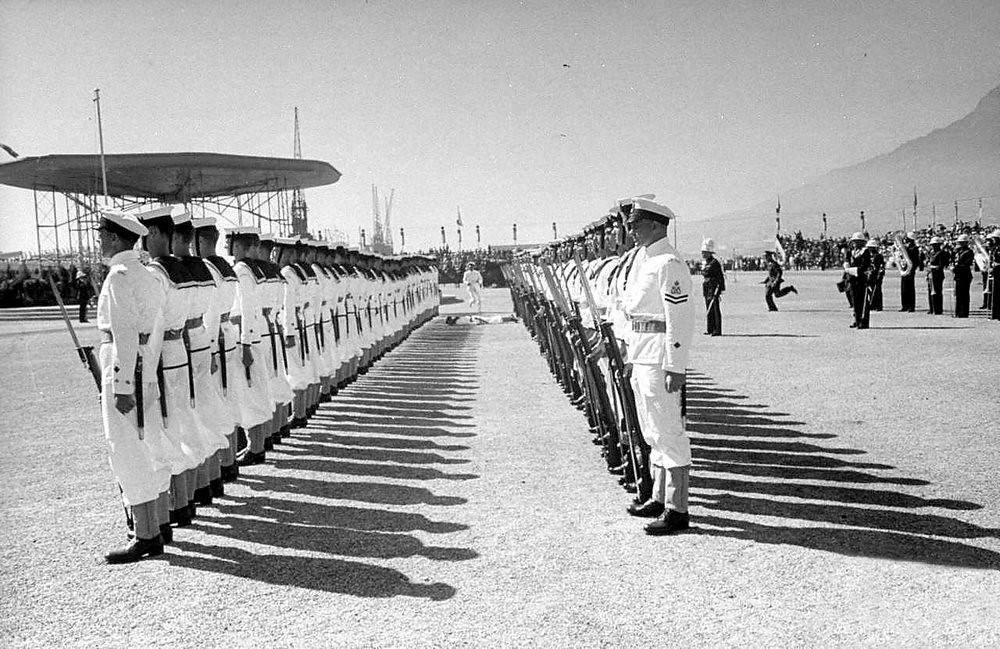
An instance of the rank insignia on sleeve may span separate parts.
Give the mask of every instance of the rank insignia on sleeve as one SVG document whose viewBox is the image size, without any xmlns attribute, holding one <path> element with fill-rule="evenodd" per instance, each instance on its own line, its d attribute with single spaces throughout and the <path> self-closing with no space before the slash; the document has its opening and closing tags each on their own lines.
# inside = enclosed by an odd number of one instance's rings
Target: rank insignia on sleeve
<svg viewBox="0 0 1000 649">
<path fill-rule="evenodd" d="M 680 285 L 679 281 L 675 280 L 668 292 L 664 294 L 664 298 L 668 303 L 675 304 L 680 304 L 687 301 L 688 295 L 684 293 Z"/>
</svg>

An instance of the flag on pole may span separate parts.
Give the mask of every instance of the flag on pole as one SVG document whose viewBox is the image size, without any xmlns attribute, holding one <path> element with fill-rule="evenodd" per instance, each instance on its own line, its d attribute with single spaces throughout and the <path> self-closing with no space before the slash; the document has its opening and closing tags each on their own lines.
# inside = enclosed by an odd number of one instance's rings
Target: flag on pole
<svg viewBox="0 0 1000 649">
<path fill-rule="evenodd" d="M 460 210 L 460 205 L 457 209 L 457 218 L 456 223 L 459 228 L 463 227 L 463 223 Z"/>
</svg>

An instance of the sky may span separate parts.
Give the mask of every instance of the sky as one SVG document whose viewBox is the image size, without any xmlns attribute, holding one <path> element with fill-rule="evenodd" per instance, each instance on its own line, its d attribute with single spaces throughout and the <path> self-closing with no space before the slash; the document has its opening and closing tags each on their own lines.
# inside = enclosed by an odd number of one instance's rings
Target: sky
<svg viewBox="0 0 1000 649">
<path fill-rule="evenodd" d="M 756 203 L 836 167 L 858 162 L 962 117 L 1000 80 L 1000 1 L 969 2 L 675 2 L 548 0 L 533 2 L 242 1 L 238 2 L 56 0 L 0 1 L 0 140 L 23 156 L 98 151 L 92 89 L 100 87 L 106 152 L 200 151 L 292 157 L 293 107 L 299 107 L 303 156 L 329 162 L 344 175 L 335 185 L 307 190 L 311 229 L 340 229 L 355 243 L 359 227 L 371 228 L 371 182 L 385 195 L 394 188 L 393 229 L 405 228 L 407 250 L 441 245 L 441 225 L 456 248 L 456 208 L 461 205 L 466 248 L 480 225 L 483 244 L 511 244 L 513 223 L 520 243 L 549 241 L 554 221 L 561 237 L 604 215 L 617 198 L 650 191 L 679 215 L 679 226 Z M 32 193 L 0 186 L 0 250 L 35 249 Z"/>
</svg>

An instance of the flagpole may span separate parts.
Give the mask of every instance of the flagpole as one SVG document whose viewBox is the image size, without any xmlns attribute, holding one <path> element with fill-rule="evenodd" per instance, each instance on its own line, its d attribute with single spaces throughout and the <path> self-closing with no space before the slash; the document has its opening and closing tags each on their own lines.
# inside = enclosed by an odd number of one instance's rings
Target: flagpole
<svg viewBox="0 0 1000 649">
<path fill-rule="evenodd" d="M 108 193 L 106 171 L 105 153 L 104 149 L 102 123 L 100 103 L 99 88 L 94 88 L 94 101 L 96 105 L 97 122 L 99 134 L 99 140 L 100 160 L 102 176 L 103 192 L 106 199 Z"/>
</svg>

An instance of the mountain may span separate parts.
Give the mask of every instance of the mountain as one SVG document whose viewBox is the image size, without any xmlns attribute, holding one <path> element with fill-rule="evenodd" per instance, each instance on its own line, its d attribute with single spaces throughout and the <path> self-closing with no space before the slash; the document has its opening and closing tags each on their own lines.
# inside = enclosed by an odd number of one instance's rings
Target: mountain
<svg viewBox="0 0 1000 649">
<path fill-rule="evenodd" d="M 833 170 L 803 186 L 781 193 L 781 219 L 783 233 L 800 229 L 808 236 L 816 236 L 821 228 L 821 213 L 827 212 L 830 236 L 842 236 L 860 228 L 859 210 L 865 210 L 867 231 L 877 233 L 902 228 L 900 210 L 905 207 L 910 225 L 914 187 L 918 195 L 918 227 L 930 225 L 932 203 L 937 203 L 937 222 L 952 222 L 954 218 L 954 200 L 968 197 L 994 196 L 984 202 L 984 220 L 991 223 L 1000 222 L 1000 135 L 1000 89 L 999 85 L 981 99 L 971 113 L 949 125 L 901 145 L 894 150 L 854 165 Z M 762 245 L 773 238 L 775 227 L 774 199 L 747 209 L 714 217 L 702 229 L 727 233 L 725 239 L 742 250 L 759 251 Z M 975 220 L 978 209 L 977 201 L 962 201 L 959 206 L 959 219 Z M 698 242 L 681 241 L 682 250 L 697 250 Z"/>
</svg>

